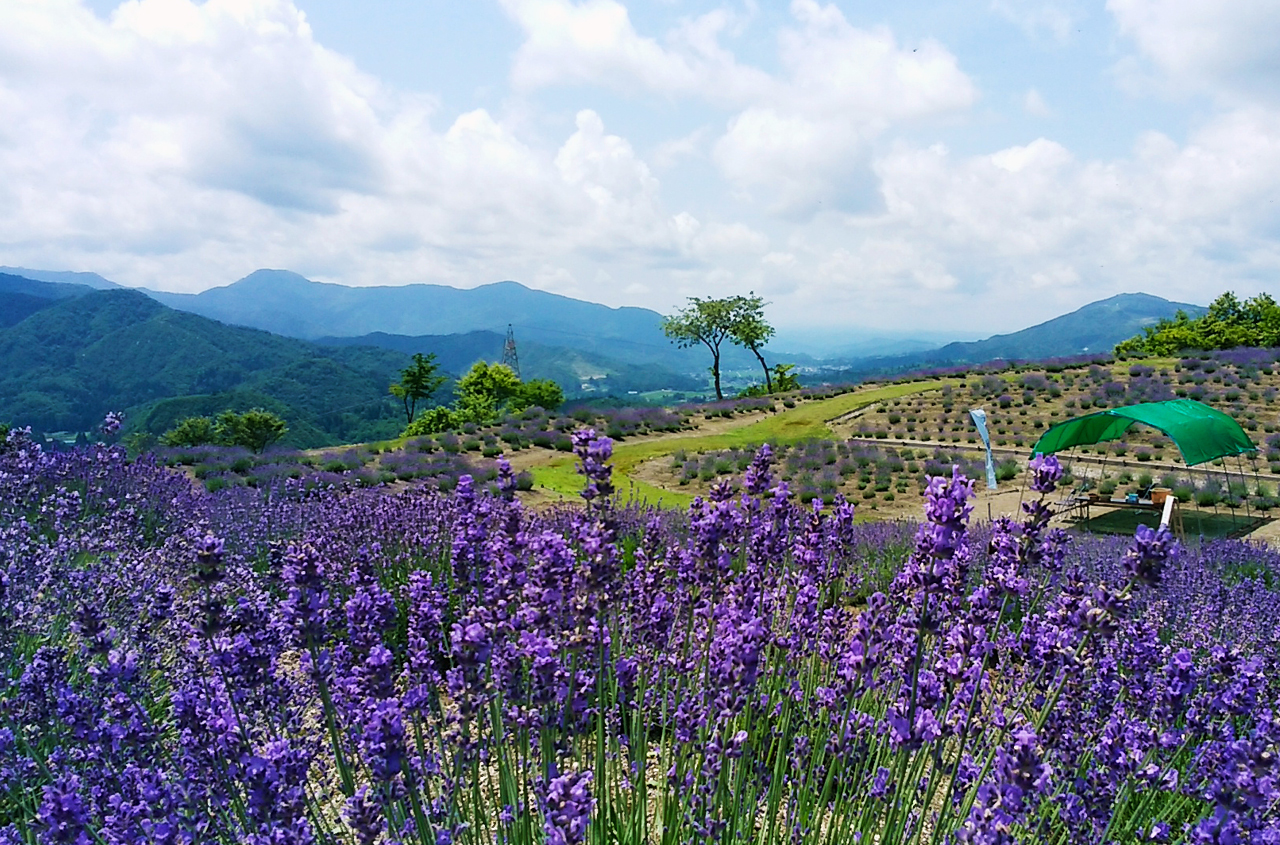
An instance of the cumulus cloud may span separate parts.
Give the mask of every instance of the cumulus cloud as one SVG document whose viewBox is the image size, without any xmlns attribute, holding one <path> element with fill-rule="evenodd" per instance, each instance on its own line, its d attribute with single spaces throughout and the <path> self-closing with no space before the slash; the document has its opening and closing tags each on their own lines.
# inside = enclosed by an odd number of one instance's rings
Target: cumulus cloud
<svg viewBox="0 0 1280 845">
<path fill-rule="evenodd" d="M 683 19 L 658 36 L 641 33 L 618 0 L 501 0 L 525 36 L 512 61 L 512 112 L 473 108 L 446 115 L 431 95 L 394 90 L 315 40 L 305 15 L 287 0 L 131 0 L 104 20 L 71 0 L 12 0 L 0 11 L 0 263 L 98 271 L 123 282 L 190 291 L 225 283 L 261 266 L 287 267 L 317 278 L 355 284 L 433 282 L 469 286 L 506 277 L 587 299 L 670 309 L 688 297 L 761 292 L 779 323 L 943 327 L 965 314 L 965 330 L 1009 330 L 1109 294 L 1138 289 L 1198 302 L 1227 287 L 1249 294 L 1280 271 L 1280 110 L 1260 82 L 1273 78 L 1261 35 L 1274 19 L 1265 7 L 1233 0 L 1211 19 L 1179 0 L 1163 16 L 1146 0 L 1111 0 L 1116 21 L 1152 72 L 1212 96 L 1186 139 L 1147 132 L 1115 160 L 1088 159 L 1051 136 L 955 152 L 928 137 L 934 122 L 969 110 L 980 94 L 954 54 L 939 41 L 905 42 L 889 28 L 853 26 L 834 5 L 794 0 L 767 73 L 728 49 L 750 18 L 722 9 Z M 598 91 L 637 91 L 693 117 L 647 156 L 605 116 L 614 113 Z M 1005 102 L 1037 114 L 1047 107 L 1034 88 Z M 701 164 L 694 186 L 665 183 Z M 538 92 L 559 86 L 554 105 L 545 109 Z"/>
<path fill-rule="evenodd" d="M 845 200 L 858 193 L 859 176 L 865 169 L 868 142 L 894 124 L 966 108 L 977 97 L 975 88 L 946 48 L 928 39 L 910 51 L 898 45 L 891 31 L 883 27 L 868 30 L 852 27 L 834 5 L 822 6 L 812 0 L 795 0 L 790 7 L 798 25 L 781 32 L 780 59 L 785 73 L 768 95 L 733 117 L 713 150 L 715 161 L 726 177 L 741 188 L 766 188 L 774 208 L 781 211 L 807 211 L 823 200 Z"/>
<path fill-rule="evenodd" d="M 774 210 L 790 214 L 811 212 L 819 201 L 845 200 L 864 201 L 867 143 L 894 124 L 965 109 L 977 98 L 976 90 L 951 53 L 931 39 L 907 49 L 887 27 L 863 29 L 852 26 L 836 6 L 809 0 L 793 0 L 789 8 L 795 24 L 779 33 L 778 56 L 781 72 L 775 75 L 742 63 L 721 44 L 721 36 L 732 29 L 737 17 L 722 8 L 685 21 L 660 41 L 636 32 L 626 8 L 615 0 L 502 0 L 504 7 L 526 34 L 513 65 L 512 78 L 517 87 L 531 89 L 564 82 L 587 83 L 623 90 L 693 98 L 735 111 L 712 149 L 712 159 L 724 177 L 744 192 L 758 192 Z M 687 152 L 692 143 L 686 140 L 662 151 L 666 154 Z"/>
<path fill-rule="evenodd" d="M 8 200 L 0 211 L 6 257 L 12 263 L 92 268 L 156 286 L 194 288 L 226 282 L 259 266 L 286 266 L 348 281 L 447 281 L 477 283 L 541 266 L 547 255 L 585 250 L 599 256 L 639 249 L 678 249 L 674 223 L 660 208 L 657 182 L 626 140 L 607 132 L 594 111 L 580 112 L 575 130 L 558 149 L 534 148 L 483 109 L 461 114 L 442 130 L 432 128 L 436 105 L 429 97 L 394 92 L 315 41 L 304 15 L 287 0 L 131 0 L 104 21 L 74 2 L 7 3 L 0 32 L 0 100 L 7 118 L 0 127 L 0 169 Z M 519 255 L 514 267 L 492 268 L 497 255 Z M 402 260 L 393 266 L 370 256 L 389 254 Z"/>
<path fill-rule="evenodd" d="M 1067 42 L 1085 14 L 1076 0 L 992 0 L 991 9 L 997 14 L 1012 22 L 1032 37 L 1048 36 L 1059 42 Z"/>
<path fill-rule="evenodd" d="M 1037 89 L 1031 88 L 1023 95 L 1022 102 L 1023 108 L 1026 113 L 1038 117 L 1048 117 L 1053 115 L 1053 111 L 1048 105 Z"/>
<path fill-rule="evenodd" d="M 1210 93 L 1236 102 L 1241 99 L 1265 101 L 1276 107 L 1280 101 L 1280 4 L 1267 0 L 1223 0 L 1211 4 L 1189 0 L 1108 0 L 1107 6 L 1123 34 L 1132 38 L 1141 54 L 1154 64 L 1168 90 L 1185 93 Z"/>
<path fill-rule="evenodd" d="M 534 89 L 564 83 L 586 83 L 633 91 L 645 90 L 667 94 L 694 95 L 720 101 L 741 102 L 772 83 L 766 73 L 738 63 L 733 55 L 719 44 L 719 34 L 733 29 L 737 16 L 722 8 L 686 21 L 667 35 L 665 43 L 636 32 L 626 7 L 616 0 L 499 0 L 504 9 L 523 29 L 526 39 L 517 52 L 512 67 L 512 83 L 519 89 Z"/>
<path fill-rule="evenodd" d="M 1182 301 L 1197 301 L 1232 284 L 1255 289 L 1262 277 L 1280 267 L 1280 248 L 1274 238 L 1280 214 L 1270 199 L 1280 187 L 1280 122 L 1274 114 L 1256 111 L 1225 115 L 1206 124 L 1181 146 L 1157 132 L 1144 135 L 1126 160 L 1108 162 L 1079 160 L 1061 145 L 1045 138 L 985 155 L 957 158 L 941 145 L 925 149 L 903 148 L 877 161 L 889 212 L 874 225 L 877 239 L 889 233 L 927 248 L 902 260 L 926 279 L 940 265 L 958 276 L 957 290 L 994 306 L 1023 310 L 1033 298 L 1065 305 L 1140 288 Z M 862 258 L 872 268 L 885 265 L 878 245 Z"/>
</svg>

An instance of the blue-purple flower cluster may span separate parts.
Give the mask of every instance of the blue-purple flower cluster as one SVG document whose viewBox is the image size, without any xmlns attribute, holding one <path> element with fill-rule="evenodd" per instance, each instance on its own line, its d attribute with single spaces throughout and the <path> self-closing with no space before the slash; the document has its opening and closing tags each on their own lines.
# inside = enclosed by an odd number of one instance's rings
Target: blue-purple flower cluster
<svg viewBox="0 0 1280 845">
<path fill-rule="evenodd" d="M 531 514 L 514 495 L 510 466 L 496 468 L 498 495 L 482 493 L 468 476 L 451 492 L 314 491 L 284 498 L 245 488 L 195 492 L 184 476 L 102 445 L 51 455 L 15 432 L 0 451 L 0 843 L 400 843 L 587 842 L 1280 843 L 1280 596 L 1271 588 L 1280 557 L 1260 547 L 1226 542 L 1185 550 L 1157 531 L 1125 541 L 1071 539 L 1049 527 L 1044 505 L 1032 501 L 1020 518 L 970 530 L 972 481 L 957 471 L 929 481 L 920 525 L 856 523 L 852 504 L 802 506 L 776 472 L 767 446 L 751 460 L 740 493 L 721 483 L 683 515 L 618 507 L 610 495 L 608 438 L 574 434 L 588 507 Z M 1034 486 L 1048 496 L 1062 472 L 1049 458 L 1033 466 Z"/>
</svg>

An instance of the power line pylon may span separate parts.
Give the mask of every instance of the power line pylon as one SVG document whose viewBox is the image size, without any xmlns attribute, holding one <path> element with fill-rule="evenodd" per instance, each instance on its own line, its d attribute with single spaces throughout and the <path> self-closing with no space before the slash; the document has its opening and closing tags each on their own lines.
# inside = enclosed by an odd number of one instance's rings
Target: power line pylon
<svg viewBox="0 0 1280 845">
<path fill-rule="evenodd" d="M 503 358 L 502 363 L 510 368 L 519 379 L 520 372 L 517 349 L 513 331 L 511 324 L 509 324 L 507 330 L 503 353 Z"/>
</svg>

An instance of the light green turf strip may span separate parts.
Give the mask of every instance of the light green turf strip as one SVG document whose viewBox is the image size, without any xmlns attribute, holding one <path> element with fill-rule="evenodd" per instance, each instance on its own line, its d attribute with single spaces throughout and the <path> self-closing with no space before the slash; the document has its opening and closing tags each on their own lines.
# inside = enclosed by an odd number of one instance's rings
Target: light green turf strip
<svg viewBox="0 0 1280 845">
<path fill-rule="evenodd" d="M 663 489 L 629 477 L 630 470 L 644 461 L 679 451 L 707 451 L 754 446 L 769 442 L 786 445 L 810 439 L 832 436 L 827 421 L 875 403 L 908 395 L 940 389 L 948 379 L 890 385 L 844 394 L 828 399 L 802 403 L 796 407 L 728 432 L 719 434 L 664 438 L 643 443 L 615 445 L 613 459 L 615 484 L 625 502 L 633 498 L 646 503 L 672 507 L 686 507 L 695 497 L 691 494 Z M 565 456 L 533 469 L 535 483 L 563 495 L 574 495 L 582 486 L 582 479 L 575 471 L 573 458 Z"/>
<path fill-rule="evenodd" d="M 684 508 L 693 501 L 694 496 L 688 493 L 666 490 L 632 478 L 620 471 L 616 462 L 613 478 L 621 502 L 638 501 L 642 503 L 674 508 Z M 560 457 L 546 465 L 532 468 L 535 484 L 557 494 L 580 501 L 578 494 L 585 480 L 577 472 L 574 458 Z"/>
</svg>

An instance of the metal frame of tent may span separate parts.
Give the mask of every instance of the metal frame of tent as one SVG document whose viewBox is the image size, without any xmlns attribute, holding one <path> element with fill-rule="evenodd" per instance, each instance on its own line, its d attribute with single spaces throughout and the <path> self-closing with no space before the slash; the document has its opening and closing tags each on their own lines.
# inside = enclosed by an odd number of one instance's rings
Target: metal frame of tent
<svg viewBox="0 0 1280 845">
<path fill-rule="evenodd" d="M 1073 418 L 1052 426 L 1039 439 L 1033 448 L 1033 455 L 1044 455 L 1118 439 L 1136 423 L 1147 425 L 1163 432 L 1174 441 L 1187 467 L 1234 455 L 1246 493 L 1244 499 L 1247 516 L 1251 517 L 1244 471 L 1239 457 L 1247 452 L 1256 455 L 1258 448 L 1231 416 L 1192 399 L 1177 399 L 1115 408 Z M 1223 474 L 1233 521 L 1236 507 L 1231 496 L 1229 473 L 1224 459 Z M 1168 525 L 1172 508 L 1165 508 L 1161 525 Z M 1105 473 L 1105 454 L 1102 467 Z"/>
</svg>

